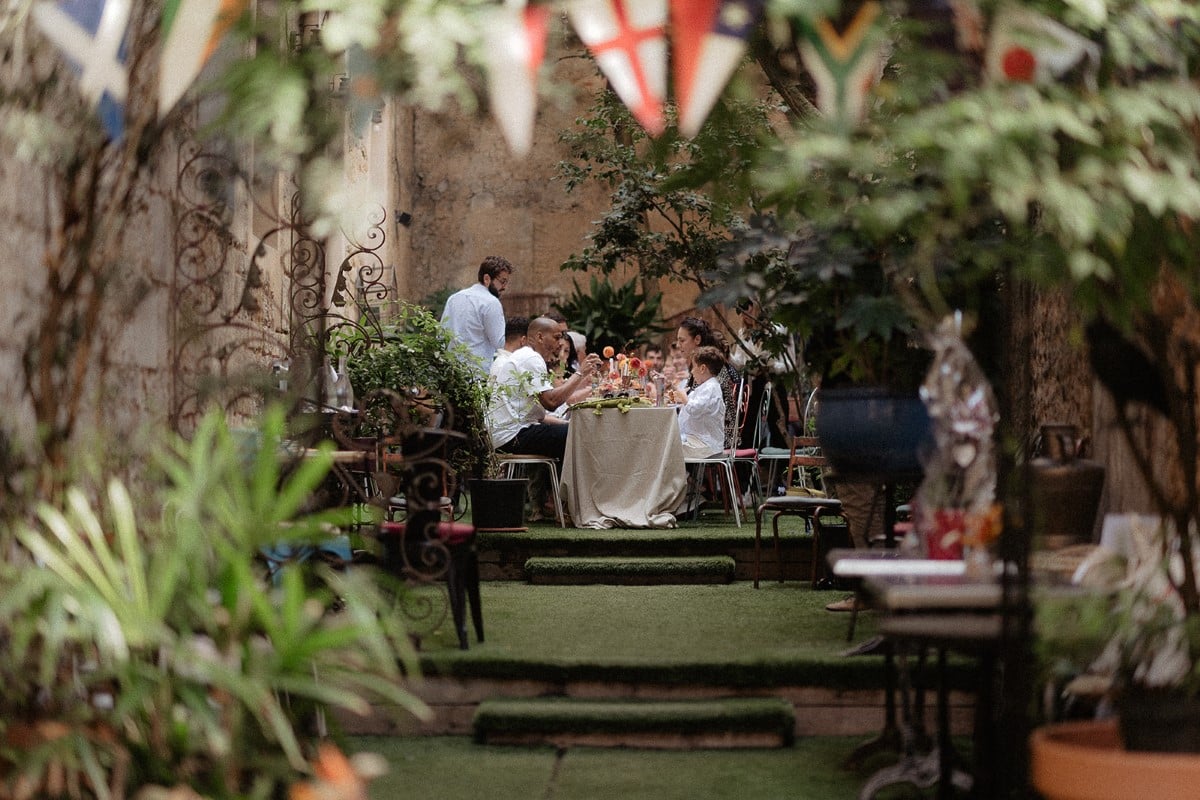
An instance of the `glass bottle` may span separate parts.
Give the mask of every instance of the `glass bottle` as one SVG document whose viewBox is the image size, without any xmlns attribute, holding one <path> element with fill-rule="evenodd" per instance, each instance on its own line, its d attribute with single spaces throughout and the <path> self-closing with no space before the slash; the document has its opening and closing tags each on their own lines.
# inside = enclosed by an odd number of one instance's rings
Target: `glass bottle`
<svg viewBox="0 0 1200 800">
<path fill-rule="evenodd" d="M 347 355 L 340 356 L 333 384 L 333 407 L 344 410 L 350 410 L 354 404 L 354 395 L 352 385 L 349 378 L 347 366 Z"/>
</svg>

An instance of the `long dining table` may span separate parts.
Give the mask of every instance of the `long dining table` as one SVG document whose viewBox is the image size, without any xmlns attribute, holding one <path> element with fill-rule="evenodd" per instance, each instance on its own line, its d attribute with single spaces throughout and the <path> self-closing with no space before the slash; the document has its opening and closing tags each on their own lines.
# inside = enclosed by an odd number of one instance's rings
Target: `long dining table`
<svg viewBox="0 0 1200 800">
<path fill-rule="evenodd" d="M 670 528 L 677 523 L 673 511 L 682 503 L 686 489 L 686 471 L 676 411 L 673 407 L 635 407 L 627 408 L 577 408 L 572 411 L 560 485 L 560 489 L 576 527 L 598 529 L 619 528 Z"/>
</svg>

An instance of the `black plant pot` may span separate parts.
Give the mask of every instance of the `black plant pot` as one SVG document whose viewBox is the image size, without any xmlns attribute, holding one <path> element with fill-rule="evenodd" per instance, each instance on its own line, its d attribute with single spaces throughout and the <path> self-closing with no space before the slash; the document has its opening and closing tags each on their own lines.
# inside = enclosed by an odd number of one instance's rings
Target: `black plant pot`
<svg viewBox="0 0 1200 800">
<path fill-rule="evenodd" d="M 847 387 L 821 389 L 818 395 L 817 432 L 823 454 L 837 473 L 843 476 L 903 477 L 919 475 L 922 470 L 919 454 L 932 447 L 931 424 L 924 404 L 916 393 L 898 393 L 882 387 Z"/>
<path fill-rule="evenodd" d="M 1200 698 L 1189 697 L 1181 691 L 1168 689 L 1150 689 L 1138 687 L 1127 689 L 1122 693 L 1119 703 L 1120 712 L 1119 725 L 1126 750 L 1150 752 L 1200 753 Z"/>
<path fill-rule="evenodd" d="M 471 479 L 468 483 L 470 493 L 473 525 L 478 531 L 522 531 L 527 529 L 525 522 L 525 506 L 528 478 L 517 479 Z"/>
</svg>

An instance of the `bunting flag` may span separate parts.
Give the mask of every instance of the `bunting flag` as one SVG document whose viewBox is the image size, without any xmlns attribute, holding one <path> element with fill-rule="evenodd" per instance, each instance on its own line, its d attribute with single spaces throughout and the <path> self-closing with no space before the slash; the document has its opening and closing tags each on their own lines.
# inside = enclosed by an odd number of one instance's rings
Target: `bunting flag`
<svg viewBox="0 0 1200 800">
<path fill-rule="evenodd" d="M 672 46 L 676 98 L 679 110 L 679 131 L 689 139 L 697 133 L 730 77 L 740 63 L 746 48 L 746 40 L 762 12 L 765 0 L 671 0 Z"/>
<path fill-rule="evenodd" d="M 538 72 L 544 58 L 551 10 L 548 5 L 529 5 L 523 0 L 507 3 L 502 10 L 497 11 L 487 29 L 488 49 L 488 78 L 491 109 L 513 156 L 524 157 L 531 149 L 536 112 Z"/>
<path fill-rule="evenodd" d="M 888 42 L 875 24 L 881 12 L 880 3 L 871 0 L 862 4 L 844 33 L 839 34 L 825 17 L 815 19 L 811 25 L 805 26 L 799 46 L 802 61 L 817 85 L 817 108 L 847 127 L 859 123 L 865 111 L 867 95 L 878 81 L 886 60 Z"/>
<path fill-rule="evenodd" d="M 344 88 L 350 130 L 354 137 L 360 140 L 364 138 L 371 123 L 382 119 L 381 115 L 384 107 L 378 82 L 373 73 L 373 58 L 361 45 L 354 43 L 347 48 L 345 56 L 347 74 Z"/>
<path fill-rule="evenodd" d="M 985 59 L 987 73 L 994 80 L 1042 84 L 1062 77 L 1086 60 L 1089 66 L 1087 77 L 1093 81 L 1100 59 L 1100 49 L 1098 45 L 1049 17 L 1023 8 L 1007 7 L 996 13 Z"/>
<path fill-rule="evenodd" d="M 567 13 L 581 39 L 591 52 L 613 88 L 641 125 L 652 135 L 659 135 L 665 127 L 662 106 L 666 91 L 667 48 L 665 33 L 667 14 L 667 0 L 573 0 L 566 7 Z"/>
<path fill-rule="evenodd" d="M 162 32 L 163 38 L 159 74 L 159 113 L 162 117 L 171 110 L 197 77 L 223 37 L 245 9 L 248 0 L 165 0 L 162 18 Z"/>
<path fill-rule="evenodd" d="M 80 92 L 96 109 L 105 130 L 112 140 L 121 140 L 124 130 L 124 107 L 128 88 L 126 39 L 130 12 L 130 0 L 61 0 L 57 3 L 41 2 L 34 6 L 32 13 L 36 25 L 61 50 L 78 74 Z"/>
</svg>

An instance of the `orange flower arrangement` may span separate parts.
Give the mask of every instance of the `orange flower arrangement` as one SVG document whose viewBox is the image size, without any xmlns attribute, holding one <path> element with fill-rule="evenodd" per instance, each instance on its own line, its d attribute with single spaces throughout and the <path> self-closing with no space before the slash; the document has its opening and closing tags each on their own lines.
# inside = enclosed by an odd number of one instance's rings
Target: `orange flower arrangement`
<svg viewBox="0 0 1200 800">
<path fill-rule="evenodd" d="M 312 763 L 314 780 L 293 784 L 289 789 L 288 800 L 367 800 L 367 780 L 381 774 L 385 768 L 380 759 L 361 754 L 349 759 L 335 746 L 324 742 L 319 748 L 316 759 Z"/>
<path fill-rule="evenodd" d="M 998 538 L 1003 528 L 1002 506 L 993 502 L 984 512 L 968 514 L 965 520 L 965 530 L 963 534 L 963 544 L 972 547 L 985 547 Z"/>
</svg>

